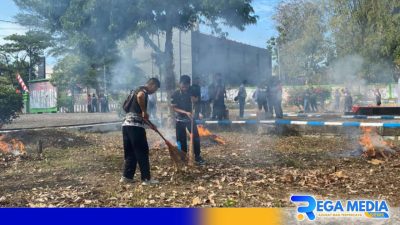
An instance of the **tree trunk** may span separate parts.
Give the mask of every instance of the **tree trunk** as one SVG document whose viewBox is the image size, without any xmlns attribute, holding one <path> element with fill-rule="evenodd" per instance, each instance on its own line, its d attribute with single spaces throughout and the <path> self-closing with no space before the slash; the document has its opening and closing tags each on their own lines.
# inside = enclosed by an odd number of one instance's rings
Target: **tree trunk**
<svg viewBox="0 0 400 225">
<path fill-rule="evenodd" d="M 173 45 L 172 41 L 173 31 L 171 26 L 170 28 L 166 30 L 165 52 L 165 62 L 164 67 L 165 65 L 164 81 L 166 89 L 168 100 L 170 99 L 171 95 L 175 89 L 175 76 L 174 72 L 173 51 Z"/>
<path fill-rule="evenodd" d="M 164 51 L 165 56 L 164 71 L 164 82 L 163 82 L 166 88 L 167 97 L 168 109 L 168 114 L 169 120 L 168 118 L 167 126 L 172 126 L 172 121 L 174 116 L 174 112 L 170 106 L 170 101 L 172 94 L 174 91 L 176 87 L 175 82 L 174 65 L 173 56 L 173 45 L 172 41 L 173 33 L 172 27 L 170 27 L 170 28 L 166 30 L 165 53 Z"/>
</svg>

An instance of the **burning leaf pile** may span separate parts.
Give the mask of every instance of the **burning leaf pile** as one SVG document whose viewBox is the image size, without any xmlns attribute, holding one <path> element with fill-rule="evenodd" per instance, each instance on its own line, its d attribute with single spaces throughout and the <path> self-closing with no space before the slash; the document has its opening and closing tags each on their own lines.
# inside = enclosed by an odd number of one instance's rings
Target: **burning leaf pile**
<svg viewBox="0 0 400 225">
<path fill-rule="evenodd" d="M 382 158 L 387 159 L 391 156 L 395 154 L 399 149 L 393 143 L 386 141 L 377 133 L 376 128 L 368 127 L 363 127 L 362 129 L 363 133 L 360 137 L 359 142 L 363 151 L 363 155 L 368 158 Z"/>
<path fill-rule="evenodd" d="M 4 154 L 12 154 L 16 156 L 26 154 L 25 147 L 25 146 L 22 142 L 18 140 L 13 138 L 9 140 L 3 135 L 0 135 L 0 152 Z"/>
<path fill-rule="evenodd" d="M 214 141 L 215 142 L 222 145 L 225 145 L 226 143 L 223 138 L 222 138 L 219 136 L 214 134 L 202 125 L 197 125 L 198 130 L 199 134 L 199 136 L 203 138 L 207 138 Z"/>
</svg>

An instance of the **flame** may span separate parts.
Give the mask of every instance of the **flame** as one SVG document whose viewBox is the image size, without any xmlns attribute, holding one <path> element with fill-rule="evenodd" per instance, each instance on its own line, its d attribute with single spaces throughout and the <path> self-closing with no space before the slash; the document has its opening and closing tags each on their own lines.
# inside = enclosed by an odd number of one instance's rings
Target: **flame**
<svg viewBox="0 0 400 225">
<path fill-rule="evenodd" d="M 362 147 L 363 145 L 364 151 L 364 155 L 368 156 L 369 157 L 375 157 L 377 152 L 379 148 L 384 148 L 386 147 L 391 148 L 393 147 L 393 143 L 390 144 L 383 139 L 382 137 L 377 134 L 376 129 L 375 129 L 371 127 L 361 127 L 363 133 L 360 137 L 359 142 Z"/>
<path fill-rule="evenodd" d="M 25 146 L 22 142 L 16 139 L 11 139 L 8 143 L 5 139 L 5 136 L 0 135 L 0 152 L 6 153 L 10 153 L 16 155 L 26 154 Z"/>
<path fill-rule="evenodd" d="M 220 144 L 225 145 L 226 143 L 222 138 L 212 133 L 206 128 L 202 125 L 197 125 L 198 131 L 200 137 L 209 137 L 213 140 Z"/>
</svg>

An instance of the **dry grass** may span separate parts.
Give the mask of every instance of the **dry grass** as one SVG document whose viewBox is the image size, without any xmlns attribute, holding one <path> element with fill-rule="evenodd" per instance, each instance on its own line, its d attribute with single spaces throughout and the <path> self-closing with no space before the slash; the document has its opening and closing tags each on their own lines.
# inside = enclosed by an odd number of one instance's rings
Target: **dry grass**
<svg viewBox="0 0 400 225">
<path fill-rule="evenodd" d="M 95 206 L 128 206 L 147 207 L 176 206 L 182 207 L 193 206 L 234 207 L 282 207 L 289 206 L 289 196 L 294 193 L 306 193 L 333 198 L 376 198 L 388 200 L 391 206 L 398 206 L 400 199 L 398 192 L 400 184 L 400 158 L 395 156 L 383 164 L 375 165 L 360 157 L 342 157 L 339 153 L 354 149 L 354 141 L 338 137 L 325 138 L 321 137 L 281 137 L 242 132 L 230 132 L 226 131 L 217 133 L 226 140 L 227 145 L 218 145 L 209 141 L 203 141 L 203 156 L 208 161 L 206 165 L 189 171 L 176 173 L 172 165 L 168 150 L 161 148 L 160 140 L 153 131 L 148 131 L 148 139 L 152 147 L 151 154 L 152 175 L 161 181 L 160 185 L 149 187 L 138 185 L 120 185 L 118 181 L 120 177 L 123 160 L 122 138 L 120 132 L 106 133 L 78 133 L 57 131 L 45 132 L 25 132 L 14 136 L 22 140 L 27 146 L 28 156 L 20 159 L 9 159 L 0 162 L 0 206 L 60 206 L 64 207 Z M 40 139 L 44 140 L 45 146 L 42 159 L 37 159 L 34 153 L 36 142 Z M 139 173 L 134 177 L 138 181 Z"/>
</svg>

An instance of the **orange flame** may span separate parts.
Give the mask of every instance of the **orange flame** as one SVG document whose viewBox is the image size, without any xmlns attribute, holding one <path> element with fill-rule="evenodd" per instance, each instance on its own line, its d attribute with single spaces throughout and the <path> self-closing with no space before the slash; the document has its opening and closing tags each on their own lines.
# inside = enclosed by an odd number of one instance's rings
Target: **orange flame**
<svg viewBox="0 0 400 225">
<path fill-rule="evenodd" d="M 377 148 L 388 147 L 393 147 L 392 144 L 388 144 L 384 139 L 377 134 L 376 129 L 375 129 L 371 127 L 361 127 L 363 133 L 360 137 L 359 142 L 362 147 L 363 145 L 364 150 L 364 154 L 369 157 L 375 157 L 376 155 Z"/>
<path fill-rule="evenodd" d="M 206 128 L 202 125 L 197 125 L 198 131 L 200 137 L 208 137 L 220 144 L 225 145 L 226 143 L 222 138 L 212 133 Z"/>
<path fill-rule="evenodd" d="M 25 145 L 20 141 L 16 139 L 11 139 L 8 143 L 5 139 L 5 136 L 0 135 L 0 152 L 6 153 L 10 153 L 16 155 L 24 154 L 26 153 L 25 149 Z"/>
</svg>

